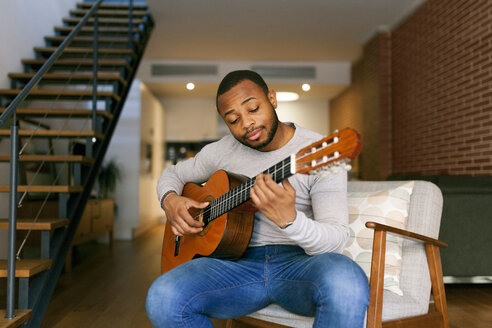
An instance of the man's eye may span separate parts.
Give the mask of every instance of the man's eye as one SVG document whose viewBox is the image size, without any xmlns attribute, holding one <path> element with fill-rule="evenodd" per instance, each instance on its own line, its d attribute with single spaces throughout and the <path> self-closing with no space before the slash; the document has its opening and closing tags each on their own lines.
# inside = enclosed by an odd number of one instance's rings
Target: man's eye
<svg viewBox="0 0 492 328">
<path fill-rule="evenodd" d="M 250 111 L 250 112 L 254 112 L 258 111 L 259 107 L 258 105 L 257 107 L 251 110 Z"/>
<path fill-rule="evenodd" d="M 237 123 L 238 122 L 238 118 L 237 118 L 234 120 L 229 122 L 229 124 L 233 125 Z"/>
</svg>

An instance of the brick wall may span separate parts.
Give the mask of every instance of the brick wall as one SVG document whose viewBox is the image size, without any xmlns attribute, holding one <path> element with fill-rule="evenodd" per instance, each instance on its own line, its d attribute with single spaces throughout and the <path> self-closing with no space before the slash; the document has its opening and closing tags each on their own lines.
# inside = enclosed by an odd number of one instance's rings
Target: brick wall
<svg viewBox="0 0 492 328">
<path fill-rule="evenodd" d="M 393 121 L 393 172 L 400 173 L 484 175 L 492 173 L 492 1 L 480 0 L 430 0 L 413 15 L 392 32 L 392 99 Z"/>
<path fill-rule="evenodd" d="M 354 64 L 352 86 L 330 103 L 332 128 L 339 128 L 347 124 L 359 130 L 363 136 L 364 149 L 361 154 L 359 178 L 364 179 L 383 179 L 390 173 L 442 174 L 461 175 L 492 175 L 492 1 L 480 0 L 429 0 L 389 34 L 379 35 L 366 44 L 361 59 Z"/>
</svg>

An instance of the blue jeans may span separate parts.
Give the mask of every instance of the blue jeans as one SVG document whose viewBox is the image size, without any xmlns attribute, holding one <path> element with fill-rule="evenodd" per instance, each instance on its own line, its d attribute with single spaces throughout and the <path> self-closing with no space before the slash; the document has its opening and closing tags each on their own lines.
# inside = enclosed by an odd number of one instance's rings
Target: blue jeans
<svg viewBox="0 0 492 328">
<path fill-rule="evenodd" d="M 214 327 L 208 317 L 222 319 L 240 317 L 259 310 L 272 303 L 276 303 L 291 312 L 301 315 L 315 317 L 314 327 L 362 327 L 369 298 L 368 280 L 362 269 L 354 262 L 344 255 L 333 253 L 309 256 L 300 247 L 287 245 L 272 245 L 268 246 L 248 248 L 241 259 L 233 261 L 210 258 L 198 258 L 183 264 L 171 270 L 154 281 L 148 292 L 146 303 L 147 313 L 154 327 Z"/>
</svg>

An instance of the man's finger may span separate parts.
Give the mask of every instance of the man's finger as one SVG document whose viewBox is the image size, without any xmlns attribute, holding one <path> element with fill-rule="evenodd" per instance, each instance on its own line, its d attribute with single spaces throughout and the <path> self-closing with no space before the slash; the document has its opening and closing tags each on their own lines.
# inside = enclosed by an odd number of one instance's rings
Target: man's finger
<svg viewBox="0 0 492 328">
<path fill-rule="evenodd" d="M 202 209 L 203 208 L 204 208 L 209 205 L 209 202 L 198 202 L 193 200 L 192 199 L 190 203 L 191 207 Z"/>
<path fill-rule="evenodd" d="M 284 188 L 285 189 L 290 192 L 295 192 L 295 190 L 292 186 L 289 180 L 287 179 L 283 181 L 282 184 Z"/>
<path fill-rule="evenodd" d="M 189 210 L 183 209 L 185 210 L 180 211 L 179 216 L 183 221 L 185 223 L 189 226 L 192 227 L 202 227 L 203 225 L 203 223 L 196 220 L 192 217 L 188 211 Z"/>
</svg>

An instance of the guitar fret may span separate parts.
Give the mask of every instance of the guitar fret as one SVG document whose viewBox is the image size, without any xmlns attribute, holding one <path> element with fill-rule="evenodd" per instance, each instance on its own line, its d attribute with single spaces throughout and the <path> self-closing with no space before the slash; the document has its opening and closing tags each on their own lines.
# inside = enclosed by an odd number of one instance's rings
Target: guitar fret
<svg viewBox="0 0 492 328">
<path fill-rule="evenodd" d="M 250 191 L 256 181 L 256 177 L 253 177 L 233 189 L 230 190 L 210 203 L 210 214 L 207 220 L 207 224 L 212 221 L 250 199 Z M 282 181 L 291 175 L 290 168 L 290 157 L 288 157 L 277 163 L 263 172 L 265 174 L 270 174 L 273 176 L 273 180 L 278 183 Z"/>
</svg>

